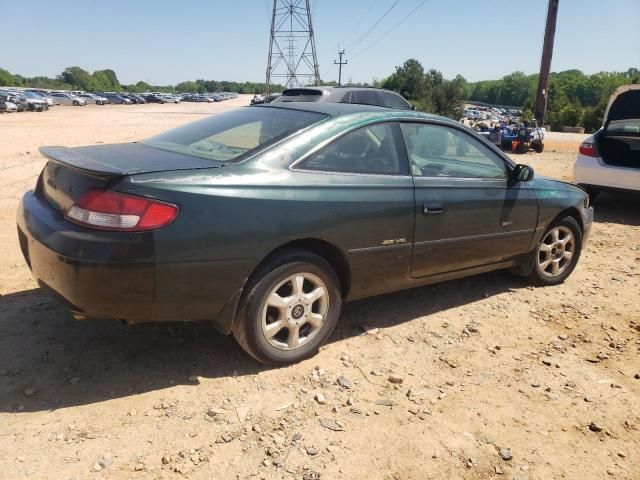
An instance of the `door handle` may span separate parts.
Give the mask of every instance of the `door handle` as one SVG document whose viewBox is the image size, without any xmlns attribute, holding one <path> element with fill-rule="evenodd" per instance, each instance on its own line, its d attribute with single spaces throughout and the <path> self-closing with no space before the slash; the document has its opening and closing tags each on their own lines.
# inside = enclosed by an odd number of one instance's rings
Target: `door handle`
<svg viewBox="0 0 640 480">
<path fill-rule="evenodd" d="M 428 215 L 442 214 L 445 211 L 443 205 L 439 203 L 425 203 L 423 206 L 423 214 Z"/>
</svg>

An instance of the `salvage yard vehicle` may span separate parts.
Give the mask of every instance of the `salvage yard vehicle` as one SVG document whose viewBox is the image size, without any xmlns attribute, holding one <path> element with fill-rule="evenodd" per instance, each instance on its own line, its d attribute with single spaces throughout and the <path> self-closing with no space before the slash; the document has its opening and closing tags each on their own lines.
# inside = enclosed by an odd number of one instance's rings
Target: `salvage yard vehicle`
<svg viewBox="0 0 640 480">
<path fill-rule="evenodd" d="M 148 104 L 149 103 L 158 103 L 163 104 L 167 102 L 167 101 L 163 96 L 149 93 L 151 94 L 142 94 L 142 96 Z"/>
<path fill-rule="evenodd" d="M 603 119 L 603 127 L 584 141 L 581 145 L 574 167 L 573 176 L 574 182 L 583 187 L 589 194 L 593 200 L 603 190 L 625 190 L 640 191 L 640 85 L 626 85 L 618 88 L 611 96 Z"/>
<path fill-rule="evenodd" d="M 284 90 L 282 94 L 273 100 L 273 103 L 300 102 L 325 102 L 372 105 L 404 110 L 412 110 L 413 106 L 397 93 L 389 90 L 366 87 L 340 87 L 318 86 L 316 87 L 305 87 L 293 88 Z"/>
<path fill-rule="evenodd" d="M 4 112 L 6 113 L 13 112 L 17 112 L 17 105 L 14 103 L 5 99 L 4 97 L 0 97 L 0 112 Z"/>
<path fill-rule="evenodd" d="M 13 92 L 5 91 L 0 90 L 0 100 L 11 103 L 15 104 L 18 112 L 28 111 L 29 105 L 26 99 L 14 94 Z"/>
<path fill-rule="evenodd" d="M 106 97 L 91 93 L 82 93 L 77 96 L 84 99 L 88 102 L 92 102 L 96 104 L 97 105 L 105 105 L 110 102 L 109 101 Z"/>
<path fill-rule="evenodd" d="M 17 210 L 18 237 L 23 255 L 39 284 L 64 302 L 77 318 L 114 318 L 130 323 L 177 320 L 210 320 L 223 333 L 232 334 L 248 353 L 265 364 L 281 365 L 307 358 L 326 342 L 340 318 L 342 302 L 499 269 L 509 269 L 538 285 L 559 285 L 574 271 L 591 226 L 593 213 L 584 190 L 564 182 L 535 176 L 531 167 L 513 163 L 503 152 L 457 122 L 435 115 L 378 107 L 324 102 L 292 103 L 237 108 L 160 134 L 140 142 L 72 148 L 43 146 L 40 151 L 48 160 L 33 191 L 26 192 Z"/>
<path fill-rule="evenodd" d="M 87 104 L 86 99 L 78 97 L 70 93 L 54 92 L 47 94 L 54 99 L 58 105 L 64 105 L 83 106 Z"/>
<path fill-rule="evenodd" d="M 55 99 L 49 95 L 43 92 L 35 90 L 27 90 L 27 92 L 32 93 L 30 94 L 36 95 L 46 102 L 49 107 L 56 105 Z"/>
</svg>

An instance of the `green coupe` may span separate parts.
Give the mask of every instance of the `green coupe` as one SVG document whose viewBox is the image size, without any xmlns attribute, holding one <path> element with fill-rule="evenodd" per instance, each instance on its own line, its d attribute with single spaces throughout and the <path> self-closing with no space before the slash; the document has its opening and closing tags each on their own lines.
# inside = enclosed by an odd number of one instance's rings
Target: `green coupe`
<svg viewBox="0 0 640 480">
<path fill-rule="evenodd" d="M 464 126 L 443 117 L 371 106 L 300 102 L 241 108 L 204 119 L 136 143 L 69 148 L 44 146 L 40 151 L 48 160 L 34 190 L 26 193 L 17 212 L 18 234 L 23 254 L 39 284 L 64 302 L 77 318 L 117 318 L 129 323 L 178 320 L 211 320 L 222 333 L 231 334 L 250 355 L 267 364 L 287 364 L 313 355 L 330 336 L 340 317 L 342 302 L 507 267 L 541 286 L 562 283 L 575 268 L 594 216 L 586 194 L 576 186 L 551 179 L 535 178 L 531 167 L 514 164 L 507 156 Z"/>
</svg>

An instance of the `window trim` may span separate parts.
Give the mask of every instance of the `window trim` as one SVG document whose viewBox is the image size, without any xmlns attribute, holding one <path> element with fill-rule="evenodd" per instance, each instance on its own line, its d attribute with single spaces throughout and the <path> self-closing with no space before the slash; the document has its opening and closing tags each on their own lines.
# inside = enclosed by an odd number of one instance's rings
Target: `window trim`
<svg viewBox="0 0 640 480">
<path fill-rule="evenodd" d="M 317 173 L 347 175 L 390 178 L 394 177 L 407 178 L 412 178 L 405 143 L 398 120 L 387 120 L 377 121 L 353 128 L 334 136 L 322 143 L 319 147 L 308 152 L 300 158 L 296 160 L 289 166 L 289 170 L 294 171 L 310 173 Z M 305 168 L 305 163 L 311 160 L 345 136 L 362 129 L 374 127 L 378 125 L 388 125 L 391 127 L 392 133 L 400 164 L 400 173 L 358 172 L 335 170 L 322 170 L 310 168 Z"/>
<path fill-rule="evenodd" d="M 415 179 L 420 179 L 439 180 L 443 181 L 450 180 L 462 180 L 485 181 L 505 183 L 509 183 L 513 169 L 515 168 L 515 163 L 500 150 L 481 136 L 470 130 L 452 123 L 439 121 L 430 119 L 400 119 L 398 123 L 434 125 L 451 128 L 460 132 L 476 140 L 494 154 L 504 163 L 507 174 L 506 178 L 502 179 L 495 179 L 483 177 L 453 177 L 431 176 L 415 176 L 410 172 L 411 177 Z M 400 127 L 400 133 L 401 133 L 406 157 L 409 168 L 411 162 L 407 143 Z"/>
</svg>

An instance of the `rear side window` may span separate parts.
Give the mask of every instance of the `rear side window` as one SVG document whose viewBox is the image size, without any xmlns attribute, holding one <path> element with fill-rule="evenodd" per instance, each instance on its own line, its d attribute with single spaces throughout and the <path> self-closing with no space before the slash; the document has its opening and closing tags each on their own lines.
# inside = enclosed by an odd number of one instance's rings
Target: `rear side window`
<svg viewBox="0 0 640 480">
<path fill-rule="evenodd" d="M 391 123 L 384 123 L 360 128 L 354 131 L 350 132 L 339 138 L 302 164 L 302 168 L 312 170 L 367 174 L 384 174 L 395 175 L 407 173 L 398 151 L 398 145 L 397 126 Z"/>
<path fill-rule="evenodd" d="M 264 107 L 245 107 L 206 118 L 144 140 L 144 144 L 161 149 L 224 162 L 237 161 L 259 148 L 273 143 L 298 131 L 321 121 L 328 116 L 314 112 Z"/>
<path fill-rule="evenodd" d="M 381 100 L 380 96 L 377 91 L 359 90 L 361 91 L 353 91 L 351 98 L 351 103 L 366 105 L 370 105 L 383 106 L 384 104 Z"/>
<path fill-rule="evenodd" d="M 381 97 L 382 97 L 384 102 L 384 106 L 395 109 L 410 110 L 411 106 L 400 96 L 396 94 L 389 92 L 380 92 Z"/>
</svg>

